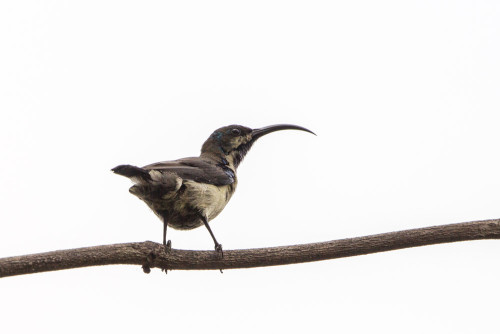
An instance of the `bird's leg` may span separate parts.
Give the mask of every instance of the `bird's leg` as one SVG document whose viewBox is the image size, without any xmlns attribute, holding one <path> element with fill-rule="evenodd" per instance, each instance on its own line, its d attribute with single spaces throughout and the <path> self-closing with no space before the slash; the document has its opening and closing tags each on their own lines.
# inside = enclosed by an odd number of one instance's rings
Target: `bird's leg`
<svg viewBox="0 0 500 334">
<path fill-rule="evenodd" d="M 166 253 L 170 252 L 171 248 L 171 240 L 166 241 L 167 227 L 167 219 L 166 215 L 162 215 L 163 221 L 163 244 L 165 253 Z M 161 270 L 163 271 L 164 269 L 166 275 L 168 272 L 166 268 L 165 268 Z"/>
<path fill-rule="evenodd" d="M 164 223 L 163 230 L 163 244 L 165 248 L 165 251 L 168 252 L 171 250 L 171 240 L 166 241 L 167 227 L 167 221 L 166 217 L 163 217 L 163 225 Z"/>
<path fill-rule="evenodd" d="M 215 249 L 219 254 L 221 258 L 223 258 L 223 254 L 222 245 L 218 243 L 208 223 L 206 216 L 202 215 L 201 219 L 208 230 L 215 244 Z"/>
</svg>

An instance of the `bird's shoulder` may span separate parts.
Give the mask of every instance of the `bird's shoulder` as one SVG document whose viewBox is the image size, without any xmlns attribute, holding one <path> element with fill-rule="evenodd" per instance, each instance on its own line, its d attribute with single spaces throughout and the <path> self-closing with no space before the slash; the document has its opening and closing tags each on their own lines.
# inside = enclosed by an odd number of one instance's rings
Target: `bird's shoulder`
<svg viewBox="0 0 500 334">
<path fill-rule="evenodd" d="M 197 182 L 210 184 L 218 186 L 231 184 L 235 182 L 236 177 L 233 170 L 223 163 L 218 163 L 197 157 L 192 157 L 169 161 L 164 161 L 155 163 L 142 167 L 144 170 L 155 170 L 164 173 L 173 173 L 185 180 L 191 180 Z"/>
</svg>

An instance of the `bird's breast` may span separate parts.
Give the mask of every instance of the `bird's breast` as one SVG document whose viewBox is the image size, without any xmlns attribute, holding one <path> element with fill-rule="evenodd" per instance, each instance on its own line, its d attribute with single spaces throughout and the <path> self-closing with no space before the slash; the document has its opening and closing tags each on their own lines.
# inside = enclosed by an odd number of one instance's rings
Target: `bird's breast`
<svg viewBox="0 0 500 334">
<path fill-rule="evenodd" d="M 182 202 L 187 203 L 198 210 L 207 217 L 209 221 L 215 218 L 224 208 L 230 199 L 236 188 L 236 182 L 229 185 L 219 186 L 191 181 L 185 181 L 184 184 L 186 187 L 182 196 L 183 198 Z"/>
</svg>

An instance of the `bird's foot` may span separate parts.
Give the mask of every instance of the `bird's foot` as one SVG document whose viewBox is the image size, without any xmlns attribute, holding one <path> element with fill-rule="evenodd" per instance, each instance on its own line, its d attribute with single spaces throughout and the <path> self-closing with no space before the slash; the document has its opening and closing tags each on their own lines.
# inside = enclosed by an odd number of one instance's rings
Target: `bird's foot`
<svg viewBox="0 0 500 334">
<path fill-rule="evenodd" d="M 170 253 L 170 252 L 172 248 L 172 244 L 171 240 L 169 240 L 165 243 L 163 243 L 164 252 L 167 254 Z M 167 268 L 162 268 L 161 270 L 165 272 L 165 274 L 168 274 Z"/>
<path fill-rule="evenodd" d="M 222 245 L 217 243 L 215 246 L 215 250 L 220 257 L 220 259 L 223 259 L 223 254 Z M 223 270 L 221 269 L 219 269 L 222 274 L 223 272 Z"/>
<path fill-rule="evenodd" d="M 217 252 L 221 259 L 223 258 L 223 254 L 222 245 L 218 243 L 215 246 L 215 251 Z"/>
<path fill-rule="evenodd" d="M 164 246 L 165 253 L 169 253 L 170 252 L 172 248 L 172 244 L 171 240 L 168 240 L 166 244 L 165 243 L 163 244 Z"/>
</svg>

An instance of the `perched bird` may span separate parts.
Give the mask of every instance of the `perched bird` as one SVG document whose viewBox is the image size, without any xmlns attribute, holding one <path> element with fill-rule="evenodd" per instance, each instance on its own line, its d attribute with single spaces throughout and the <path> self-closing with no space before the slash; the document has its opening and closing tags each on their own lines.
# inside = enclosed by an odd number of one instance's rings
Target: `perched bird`
<svg viewBox="0 0 500 334">
<path fill-rule="evenodd" d="M 114 173 L 127 177 L 135 183 L 128 191 L 145 202 L 163 222 L 163 243 L 167 252 L 171 247 L 171 241 L 166 242 L 167 226 L 182 230 L 190 230 L 205 224 L 215 244 L 215 249 L 222 256 L 222 245 L 218 243 L 209 225 L 209 221 L 215 218 L 224 208 L 235 191 L 237 184 L 236 170 L 239 165 L 254 143 L 259 138 L 274 131 L 294 129 L 314 133 L 306 128 L 294 125 L 281 124 L 256 129 L 252 129 L 239 125 L 232 125 L 216 129 L 205 142 L 202 147 L 200 156 L 155 163 L 140 168 L 132 165 L 120 165 L 112 169 Z"/>
</svg>

